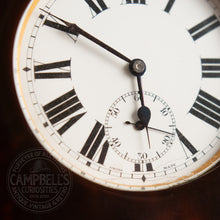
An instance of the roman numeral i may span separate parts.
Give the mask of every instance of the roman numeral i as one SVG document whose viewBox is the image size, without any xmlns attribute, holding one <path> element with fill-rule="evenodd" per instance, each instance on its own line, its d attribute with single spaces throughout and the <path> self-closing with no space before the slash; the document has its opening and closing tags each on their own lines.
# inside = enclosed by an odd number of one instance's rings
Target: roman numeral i
<svg viewBox="0 0 220 220">
<path fill-rule="evenodd" d="M 220 125 L 220 100 L 219 100 L 207 93 L 200 89 L 199 94 L 195 102 L 190 110 L 191 115 L 192 114 L 203 121 L 209 124 L 218 129 Z"/>
<path fill-rule="evenodd" d="M 164 11 L 168 13 L 169 13 L 174 4 L 175 0 L 169 0 L 166 6 Z"/>
<path fill-rule="evenodd" d="M 198 152 L 197 150 L 187 139 L 177 128 L 176 130 L 176 134 L 177 132 L 178 137 L 181 142 L 193 155 L 197 153 Z"/>
</svg>

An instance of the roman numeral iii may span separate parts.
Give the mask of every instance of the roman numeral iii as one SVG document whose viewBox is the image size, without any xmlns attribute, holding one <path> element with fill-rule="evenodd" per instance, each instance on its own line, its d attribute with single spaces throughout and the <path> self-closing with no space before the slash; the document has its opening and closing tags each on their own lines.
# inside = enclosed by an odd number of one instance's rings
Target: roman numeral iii
<svg viewBox="0 0 220 220">
<path fill-rule="evenodd" d="M 65 60 L 67 61 L 62 61 L 50 63 L 44 64 L 39 64 L 34 66 L 34 71 L 35 79 L 54 79 L 67 78 L 71 78 L 71 60 Z"/>
<path fill-rule="evenodd" d="M 96 15 L 107 9 L 108 9 L 108 8 L 104 1 L 102 0 L 95 0 L 97 1 L 93 0 L 85 0 L 85 1 L 88 5 L 92 11 L 93 12 L 92 15 L 94 17 Z M 95 12 L 95 15 L 94 14 Z"/>
<path fill-rule="evenodd" d="M 201 22 L 195 26 L 188 30 L 190 34 L 191 34 L 193 39 L 196 40 L 200 38 L 216 28 L 220 25 L 220 23 L 215 15 L 214 15 L 210 17 Z"/>
<path fill-rule="evenodd" d="M 109 145 L 109 144 L 107 140 L 102 144 L 105 134 L 104 130 L 104 126 L 101 123 L 97 122 L 93 128 L 80 153 L 88 158 L 92 160 L 97 157 L 97 154 L 99 154 L 98 161 L 98 163 L 103 164 L 105 160 L 108 151 Z M 89 166 L 92 164 L 89 162 L 86 164 Z"/>
<path fill-rule="evenodd" d="M 68 117 L 70 116 L 78 111 L 83 108 L 83 107 L 78 98 L 76 95 L 75 90 L 73 89 L 56 99 L 47 104 L 48 105 L 43 106 L 43 108 L 48 118 L 52 125 L 56 126 L 59 122 L 60 123 L 64 122 L 65 124 L 61 127 L 59 128 L 58 133 L 61 135 L 65 132 L 82 117 L 85 113 L 83 113 L 76 115 L 72 117 Z M 44 127 L 48 126 L 46 123 Z"/>
<path fill-rule="evenodd" d="M 190 110 L 191 115 L 192 114 L 203 121 L 209 124 L 218 129 L 220 125 L 220 100 L 203 91 L 204 90 L 200 90 L 199 94 L 195 102 Z"/>
<path fill-rule="evenodd" d="M 202 64 L 202 77 L 205 78 L 220 78 L 220 59 L 209 58 L 205 58 L 201 60 Z"/>
</svg>

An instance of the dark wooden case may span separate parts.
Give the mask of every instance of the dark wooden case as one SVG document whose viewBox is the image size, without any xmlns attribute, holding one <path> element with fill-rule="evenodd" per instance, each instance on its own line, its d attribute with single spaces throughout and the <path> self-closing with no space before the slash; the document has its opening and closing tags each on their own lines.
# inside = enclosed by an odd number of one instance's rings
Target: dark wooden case
<svg viewBox="0 0 220 220">
<path fill-rule="evenodd" d="M 0 137 L 0 219 L 4 220 L 31 219 L 64 219 L 81 220 L 85 219 L 118 220 L 181 220 L 220 220 L 220 168 L 216 167 L 210 172 L 196 180 L 181 186 L 167 190 L 154 192 L 136 193 L 117 191 L 105 188 L 90 182 L 72 173 L 72 189 L 68 198 L 61 207 L 54 211 L 44 214 L 37 214 L 30 213 L 21 208 L 14 202 L 9 194 L 6 178 L 11 161 L 19 154 L 28 149 L 42 148 L 42 146 L 38 143 L 27 125 L 22 113 L 16 96 L 13 79 L 12 68 L 12 57 L 13 43 L 17 26 L 20 18 L 30 0 L 2 0 L 0 8 L 0 34 L 0 54 L 1 69 L 0 78 L 0 97 L 1 102 L 0 109 L 0 119 L 1 123 L 0 130 L 1 134 Z"/>
</svg>

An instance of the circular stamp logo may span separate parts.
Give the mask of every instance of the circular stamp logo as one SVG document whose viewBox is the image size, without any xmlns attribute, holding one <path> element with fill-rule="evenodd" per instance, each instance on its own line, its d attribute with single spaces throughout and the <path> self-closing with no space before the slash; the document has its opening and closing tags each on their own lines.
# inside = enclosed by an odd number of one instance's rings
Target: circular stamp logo
<svg viewBox="0 0 220 220">
<path fill-rule="evenodd" d="M 7 177 L 9 191 L 12 197 L 18 205 L 27 210 L 33 212 L 47 212 L 52 210 L 60 206 L 65 200 L 69 196 L 71 188 L 71 176 L 70 171 L 57 162 L 49 153 L 42 149 L 29 150 L 18 156 L 12 163 L 8 173 L 8 179 Z"/>
</svg>

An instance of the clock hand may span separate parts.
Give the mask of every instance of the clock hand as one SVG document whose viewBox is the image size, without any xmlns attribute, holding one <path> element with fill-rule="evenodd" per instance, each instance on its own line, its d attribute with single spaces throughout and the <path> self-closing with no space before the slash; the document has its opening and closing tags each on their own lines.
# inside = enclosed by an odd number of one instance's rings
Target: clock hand
<svg viewBox="0 0 220 220">
<path fill-rule="evenodd" d="M 57 17 L 57 16 L 52 14 L 48 12 L 43 9 L 40 8 L 40 10 L 44 11 L 44 12 L 53 17 L 59 20 L 65 24 L 68 28 L 68 33 L 71 33 L 75 35 L 81 35 L 95 43 L 116 56 L 129 63 L 133 62 L 127 57 L 122 54 L 108 45 L 101 41 L 85 31 L 77 25 L 75 23 L 71 23 L 66 21 L 61 18 Z"/>
<path fill-rule="evenodd" d="M 148 126 L 151 116 L 151 112 L 149 108 L 143 105 L 140 109 L 139 107 L 138 113 L 138 116 L 141 122 L 145 128 L 146 130 L 148 141 L 149 144 L 149 148 L 151 148 L 150 140 L 149 135 Z"/>
<path fill-rule="evenodd" d="M 151 117 L 151 112 L 149 108 L 145 106 L 144 99 L 143 91 L 142 82 L 141 76 L 145 73 L 146 69 L 146 65 L 145 65 L 144 61 L 143 61 L 139 59 L 135 59 L 131 61 L 129 65 L 130 72 L 135 76 L 137 77 L 137 81 L 139 92 L 141 104 L 141 106 L 138 111 L 137 114 L 142 123 L 147 127 Z"/>
<path fill-rule="evenodd" d="M 145 65 L 144 61 L 143 61 L 139 59 L 135 59 L 130 62 L 129 67 L 131 74 L 132 74 L 137 77 L 137 80 L 139 92 L 141 104 L 141 106 L 138 111 L 137 114 L 140 120 L 143 124 L 145 126 L 148 140 L 149 146 L 149 148 L 151 148 L 149 134 L 148 130 L 148 126 L 151 116 L 151 112 L 149 108 L 145 106 L 144 99 L 143 91 L 142 82 L 141 76 L 145 73 L 146 69 L 146 65 Z"/>
<path fill-rule="evenodd" d="M 142 87 L 141 77 L 144 73 L 146 69 L 146 65 L 145 64 L 142 60 L 138 59 L 136 59 L 132 60 L 122 54 L 108 45 L 93 36 L 85 31 L 77 25 L 73 23 L 68 22 L 61 18 L 48 12 L 43 9 L 40 9 L 49 15 L 59 20 L 65 24 L 68 28 L 68 32 L 73 34 L 75 35 L 79 35 L 79 34 L 90 40 L 116 56 L 129 63 L 129 67 L 130 71 L 133 75 L 137 76 L 139 91 L 141 102 L 142 107 L 138 110 L 138 116 L 143 123 L 145 124 L 149 146 L 150 148 L 150 142 L 148 128 L 147 128 L 150 118 L 150 110 L 144 104 L 144 99 Z"/>
<path fill-rule="evenodd" d="M 134 125 L 137 130 L 143 130 L 145 127 L 141 121 L 139 121 L 135 123 L 129 122 L 131 121 L 126 121 L 125 124 L 130 125 L 128 124 Z M 148 129 L 156 131 L 167 134 L 171 135 L 175 135 L 174 134 L 163 130 L 151 127 L 148 126 Z"/>
</svg>

